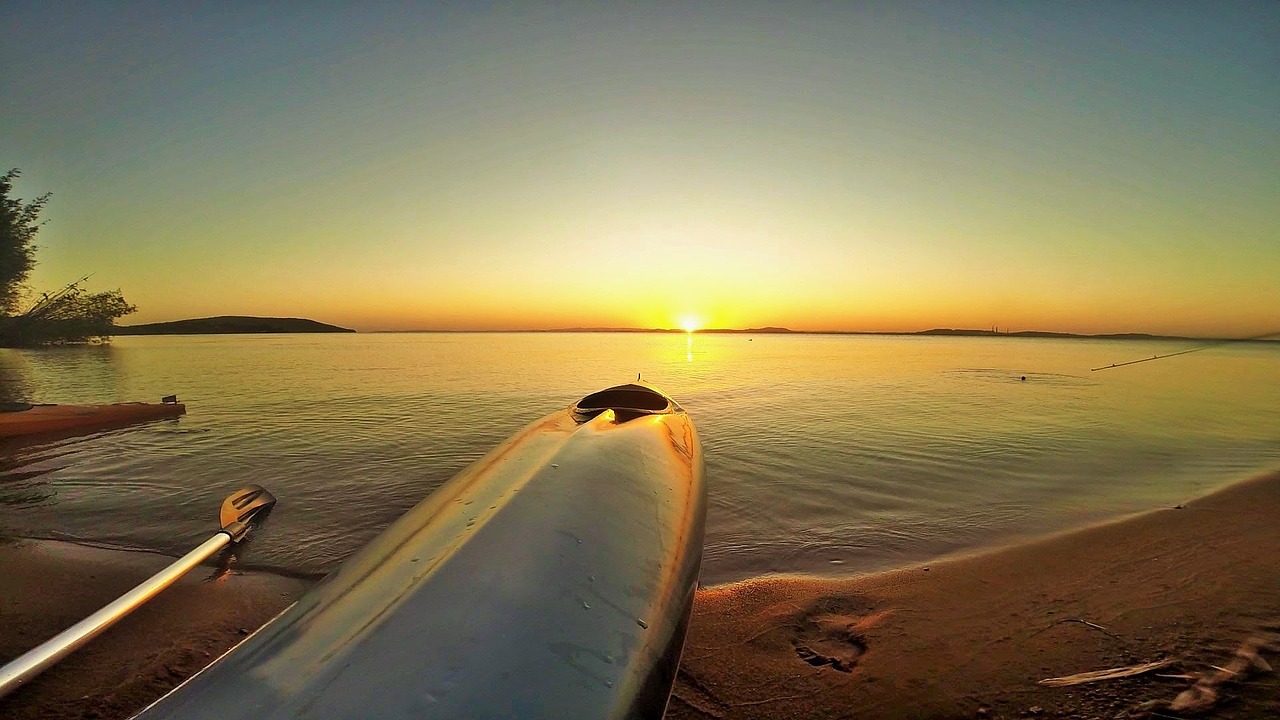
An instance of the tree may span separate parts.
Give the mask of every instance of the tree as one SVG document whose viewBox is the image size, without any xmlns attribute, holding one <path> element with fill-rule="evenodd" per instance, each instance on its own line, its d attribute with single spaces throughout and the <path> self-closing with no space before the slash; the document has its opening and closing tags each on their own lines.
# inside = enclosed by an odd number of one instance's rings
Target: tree
<svg viewBox="0 0 1280 720">
<path fill-rule="evenodd" d="M 12 196 L 13 182 L 20 174 L 19 169 L 12 169 L 0 178 L 0 311 L 10 315 L 16 309 L 29 274 L 35 263 L 35 251 L 34 238 L 43 222 L 38 221 L 39 216 L 51 195 L 47 193 L 29 202 Z"/>
<path fill-rule="evenodd" d="M 26 312 L 0 321 L 0 346 L 23 347 L 52 344 L 81 343 L 108 338 L 115 327 L 113 320 L 135 311 L 135 307 L 127 303 L 119 290 L 88 294 L 77 282 L 52 295 L 46 294 Z"/>
<path fill-rule="evenodd" d="M 29 202 L 13 196 L 13 180 L 19 176 L 19 170 L 14 169 L 0 177 L 0 346 L 10 347 L 83 342 L 108 338 L 115 327 L 114 320 L 137 310 L 123 298 L 119 290 L 96 293 L 89 293 L 81 287 L 83 279 L 53 294 L 45 293 L 26 311 L 14 315 L 26 290 L 26 281 L 35 262 L 35 237 L 43 222 L 38 218 L 51 195 L 47 193 Z"/>
</svg>

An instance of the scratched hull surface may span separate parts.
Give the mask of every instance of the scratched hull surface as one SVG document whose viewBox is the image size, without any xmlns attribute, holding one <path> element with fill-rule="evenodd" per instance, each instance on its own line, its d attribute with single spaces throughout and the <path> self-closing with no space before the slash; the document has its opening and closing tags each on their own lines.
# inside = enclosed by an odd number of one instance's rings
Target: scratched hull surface
<svg viewBox="0 0 1280 720">
<path fill-rule="evenodd" d="M 706 501 L 700 445 L 689 417 L 663 396 L 647 391 L 667 402 L 667 410 L 564 410 L 535 422 L 468 468 L 406 514 L 287 611 L 213 665 L 139 716 L 148 720 L 163 718 L 594 718 L 661 717 L 682 647 L 701 558 Z"/>
</svg>

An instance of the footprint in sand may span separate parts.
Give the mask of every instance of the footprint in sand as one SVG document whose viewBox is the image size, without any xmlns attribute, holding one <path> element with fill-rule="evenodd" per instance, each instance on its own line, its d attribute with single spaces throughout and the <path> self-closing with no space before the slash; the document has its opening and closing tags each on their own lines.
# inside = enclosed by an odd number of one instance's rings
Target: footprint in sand
<svg viewBox="0 0 1280 720">
<path fill-rule="evenodd" d="M 867 617 L 838 611 L 846 608 L 826 608 L 821 606 L 827 603 L 820 603 L 817 612 L 807 613 L 800 618 L 795 628 L 796 633 L 791 642 L 798 657 L 810 665 L 817 667 L 828 666 L 837 671 L 850 673 L 867 650 L 865 638 L 859 631 L 868 621 Z M 824 610 L 838 610 L 835 612 L 824 612 Z"/>
</svg>

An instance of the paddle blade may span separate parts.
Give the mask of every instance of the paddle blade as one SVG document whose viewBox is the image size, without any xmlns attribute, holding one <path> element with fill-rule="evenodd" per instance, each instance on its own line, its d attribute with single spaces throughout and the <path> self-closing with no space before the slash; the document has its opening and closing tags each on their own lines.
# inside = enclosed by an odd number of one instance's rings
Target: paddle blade
<svg viewBox="0 0 1280 720">
<path fill-rule="evenodd" d="M 220 510 L 220 523 L 222 530 L 228 533 L 233 541 L 240 541 L 247 532 L 254 519 L 269 510 L 276 502 L 275 496 L 259 485 L 253 484 L 240 489 L 225 499 Z"/>
</svg>

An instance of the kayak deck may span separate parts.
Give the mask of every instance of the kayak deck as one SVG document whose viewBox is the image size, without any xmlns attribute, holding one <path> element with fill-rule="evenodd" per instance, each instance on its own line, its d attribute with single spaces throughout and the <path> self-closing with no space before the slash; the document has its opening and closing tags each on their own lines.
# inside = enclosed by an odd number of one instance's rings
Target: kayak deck
<svg viewBox="0 0 1280 720">
<path fill-rule="evenodd" d="M 676 672 L 696 589 L 707 507 L 701 448 L 691 420 L 675 403 L 651 388 L 625 386 L 612 396 L 599 393 L 531 424 L 435 491 L 349 559 L 292 607 L 204 671 L 142 713 L 138 719 L 459 718 L 661 718 Z"/>
</svg>

